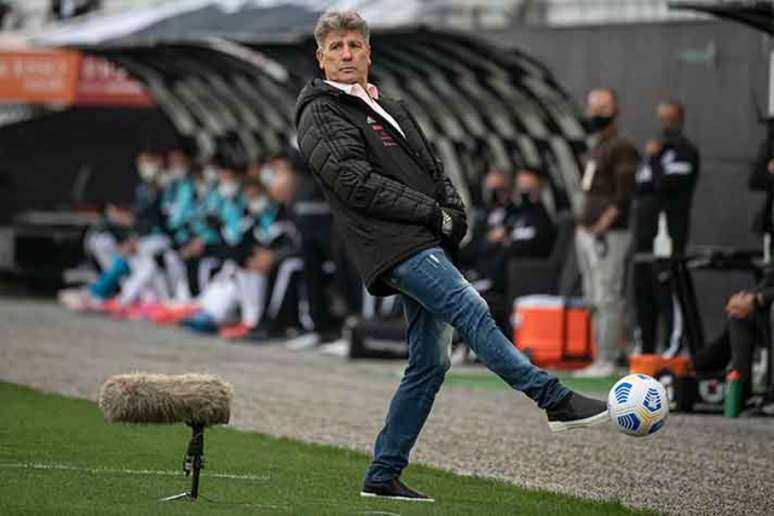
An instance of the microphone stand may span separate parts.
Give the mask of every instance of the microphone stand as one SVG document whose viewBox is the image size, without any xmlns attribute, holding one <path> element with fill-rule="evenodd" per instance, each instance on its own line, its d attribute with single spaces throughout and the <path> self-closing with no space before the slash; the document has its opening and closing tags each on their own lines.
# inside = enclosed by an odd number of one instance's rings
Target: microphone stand
<svg viewBox="0 0 774 516">
<path fill-rule="evenodd" d="M 183 463 L 183 470 L 186 476 L 192 476 L 192 483 L 190 492 L 186 492 L 164 498 L 160 501 L 188 500 L 195 501 L 199 498 L 199 490 L 200 472 L 204 465 L 204 433 L 205 425 L 201 423 L 191 422 L 187 424 L 192 428 L 192 436 L 189 442 L 185 457 Z"/>
</svg>

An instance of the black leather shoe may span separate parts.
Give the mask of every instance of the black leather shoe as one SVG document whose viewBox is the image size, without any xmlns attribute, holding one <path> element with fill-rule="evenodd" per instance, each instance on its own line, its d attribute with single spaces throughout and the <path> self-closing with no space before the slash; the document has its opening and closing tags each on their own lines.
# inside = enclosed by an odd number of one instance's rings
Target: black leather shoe
<svg viewBox="0 0 774 516">
<path fill-rule="evenodd" d="M 412 489 L 408 487 L 397 478 L 390 481 L 381 483 L 370 482 L 366 481 L 361 492 L 361 497 L 375 497 L 409 501 L 430 502 L 434 502 L 434 500 L 428 496 Z"/>
<path fill-rule="evenodd" d="M 573 392 L 572 391 L 556 405 L 546 410 L 549 423 L 548 424 L 551 431 L 558 432 L 578 428 L 583 428 L 597 425 L 603 423 L 609 419 L 608 411 L 606 402 L 589 398 Z"/>
</svg>

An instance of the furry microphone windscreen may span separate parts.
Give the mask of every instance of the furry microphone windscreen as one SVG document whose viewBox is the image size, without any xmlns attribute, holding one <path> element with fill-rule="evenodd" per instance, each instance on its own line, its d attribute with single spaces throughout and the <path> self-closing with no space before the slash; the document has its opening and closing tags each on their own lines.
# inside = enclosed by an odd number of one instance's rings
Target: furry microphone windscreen
<svg viewBox="0 0 774 516">
<path fill-rule="evenodd" d="M 230 416 L 230 405 L 233 395 L 233 388 L 216 376 L 203 374 L 164 375 L 158 374 L 135 373 L 114 376 L 108 379 L 101 388 L 99 398 L 99 405 L 108 422 L 148 423 L 197 423 L 205 425 L 224 424 L 228 423 Z"/>
</svg>

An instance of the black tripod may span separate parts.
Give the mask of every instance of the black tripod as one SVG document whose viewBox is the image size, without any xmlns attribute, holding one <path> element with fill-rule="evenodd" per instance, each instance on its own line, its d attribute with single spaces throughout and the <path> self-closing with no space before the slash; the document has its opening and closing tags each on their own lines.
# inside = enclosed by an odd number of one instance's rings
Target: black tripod
<svg viewBox="0 0 774 516">
<path fill-rule="evenodd" d="M 199 496 L 199 486 L 200 472 L 203 467 L 204 461 L 204 424 L 200 423 L 187 423 L 192 429 L 192 436 L 189 442 L 185 458 L 183 464 L 183 470 L 187 476 L 193 475 L 192 480 L 191 491 L 163 498 L 161 501 L 186 500 L 195 501 Z"/>
</svg>

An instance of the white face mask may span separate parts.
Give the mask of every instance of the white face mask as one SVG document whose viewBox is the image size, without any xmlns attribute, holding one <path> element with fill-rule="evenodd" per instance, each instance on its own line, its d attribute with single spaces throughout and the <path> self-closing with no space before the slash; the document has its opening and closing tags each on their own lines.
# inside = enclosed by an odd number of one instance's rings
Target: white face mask
<svg viewBox="0 0 774 516">
<path fill-rule="evenodd" d="M 201 199 L 207 196 L 207 195 L 210 191 L 210 188 L 208 183 L 203 181 L 197 181 L 196 186 L 196 190 L 197 196 Z"/>
<path fill-rule="evenodd" d="M 162 171 L 161 171 L 158 176 L 157 181 L 159 185 L 159 186 L 164 187 L 171 185 L 174 180 L 175 179 L 166 172 Z"/>
<path fill-rule="evenodd" d="M 181 165 L 177 165 L 169 168 L 168 173 L 173 180 L 178 180 L 184 178 L 187 174 L 187 168 Z"/>
<path fill-rule="evenodd" d="M 261 196 L 251 199 L 248 204 L 248 211 L 253 215 L 257 215 L 263 212 L 268 206 L 268 200 L 266 196 L 262 195 Z"/>
<path fill-rule="evenodd" d="M 203 170 L 203 177 L 207 183 L 216 183 L 218 179 L 218 169 L 211 165 L 207 165 Z"/>
<path fill-rule="evenodd" d="M 238 194 L 239 190 L 239 183 L 229 181 L 220 184 L 218 190 L 220 194 L 223 198 L 230 199 L 234 197 Z"/>
<path fill-rule="evenodd" d="M 273 166 L 265 165 L 260 168 L 260 179 L 263 184 L 267 186 L 270 185 L 273 178 L 275 174 L 275 170 Z"/>
<path fill-rule="evenodd" d="M 148 183 L 152 182 L 157 179 L 160 171 L 160 168 L 158 164 L 154 162 L 149 162 L 145 161 L 147 162 L 142 162 L 137 165 L 139 175 L 144 182 Z"/>
</svg>

